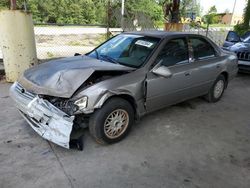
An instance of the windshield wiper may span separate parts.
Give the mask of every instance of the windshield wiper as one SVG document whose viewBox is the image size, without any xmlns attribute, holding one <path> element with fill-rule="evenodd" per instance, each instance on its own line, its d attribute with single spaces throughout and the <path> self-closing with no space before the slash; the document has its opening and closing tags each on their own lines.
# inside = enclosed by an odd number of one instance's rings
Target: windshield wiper
<svg viewBox="0 0 250 188">
<path fill-rule="evenodd" d="M 112 63 L 119 64 L 120 64 L 117 60 L 109 56 L 105 55 L 101 55 L 99 56 L 106 60 Z"/>
</svg>

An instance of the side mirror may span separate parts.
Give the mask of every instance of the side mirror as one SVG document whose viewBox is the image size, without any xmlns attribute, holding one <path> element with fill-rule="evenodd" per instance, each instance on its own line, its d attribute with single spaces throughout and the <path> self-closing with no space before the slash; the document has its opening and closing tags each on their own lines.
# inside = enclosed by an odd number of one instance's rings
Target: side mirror
<svg viewBox="0 0 250 188">
<path fill-rule="evenodd" d="M 152 72 L 157 75 L 160 76 L 164 77 L 165 78 L 170 78 L 172 75 L 171 71 L 165 66 L 161 65 L 159 66 L 155 66 L 157 67 L 153 68 Z"/>
</svg>

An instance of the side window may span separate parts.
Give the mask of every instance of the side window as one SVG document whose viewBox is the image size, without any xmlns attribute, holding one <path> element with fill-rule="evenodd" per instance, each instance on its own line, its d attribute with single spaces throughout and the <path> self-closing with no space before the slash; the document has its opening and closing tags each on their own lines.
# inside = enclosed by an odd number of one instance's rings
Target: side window
<svg viewBox="0 0 250 188">
<path fill-rule="evenodd" d="M 180 39 L 175 39 L 171 40 L 168 42 L 167 43 L 158 56 L 157 59 L 158 63 L 160 60 L 164 66 L 172 66 L 178 64 L 187 63 L 189 58 L 188 51 L 188 47 L 187 42 L 185 38 L 178 38 Z"/>
<path fill-rule="evenodd" d="M 211 44 L 207 41 L 205 39 L 199 38 L 190 38 L 191 45 L 193 49 L 194 59 L 197 60 L 211 57 L 215 57 L 215 51 Z"/>
</svg>

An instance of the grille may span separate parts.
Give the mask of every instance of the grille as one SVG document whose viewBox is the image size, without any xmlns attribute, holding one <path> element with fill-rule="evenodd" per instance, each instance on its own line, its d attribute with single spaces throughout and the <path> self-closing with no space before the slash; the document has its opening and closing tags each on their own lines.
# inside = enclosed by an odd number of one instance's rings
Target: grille
<svg viewBox="0 0 250 188">
<path fill-rule="evenodd" d="M 18 83 L 17 82 L 15 89 L 20 95 L 26 98 L 31 100 L 35 98 L 35 95 L 29 92 Z"/>
<path fill-rule="evenodd" d="M 239 60 L 241 60 L 250 61 L 250 52 L 237 52 L 236 50 L 235 54 L 236 53 Z"/>
</svg>

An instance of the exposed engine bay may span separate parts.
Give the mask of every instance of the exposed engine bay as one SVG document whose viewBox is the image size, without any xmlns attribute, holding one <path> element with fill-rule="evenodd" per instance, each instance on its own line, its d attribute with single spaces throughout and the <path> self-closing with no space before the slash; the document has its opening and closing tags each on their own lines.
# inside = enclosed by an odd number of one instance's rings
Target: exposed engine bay
<svg viewBox="0 0 250 188">
<path fill-rule="evenodd" d="M 96 71 L 79 87 L 75 93 L 76 94 L 89 87 L 95 84 L 108 79 L 118 76 L 128 73 L 128 71 Z M 56 107 L 64 112 L 69 115 L 74 115 L 74 113 L 78 111 L 78 106 L 74 104 L 74 101 L 70 98 L 71 99 L 58 97 L 48 96 L 45 95 L 41 97 L 47 100 Z"/>
</svg>

